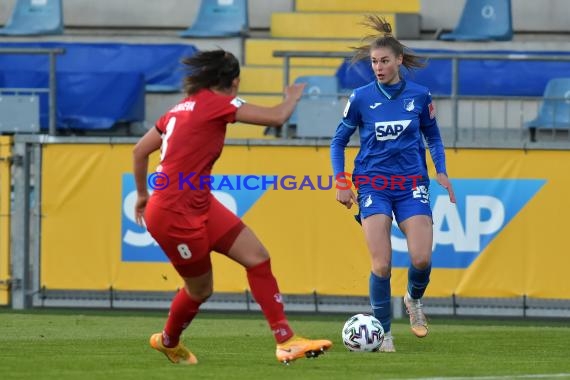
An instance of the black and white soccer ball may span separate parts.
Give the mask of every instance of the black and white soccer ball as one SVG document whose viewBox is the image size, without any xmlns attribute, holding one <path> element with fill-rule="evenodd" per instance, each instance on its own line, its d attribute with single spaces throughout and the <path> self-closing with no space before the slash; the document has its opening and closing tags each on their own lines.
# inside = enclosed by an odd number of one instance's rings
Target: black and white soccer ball
<svg viewBox="0 0 570 380">
<path fill-rule="evenodd" d="M 342 331 L 342 335 L 343 343 L 348 350 L 358 352 L 373 352 L 378 351 L 384 339 L 384 330 L 379 320 L 369 314 L 360 313 L 349 318 L 344 325 Z"/>
</svg>

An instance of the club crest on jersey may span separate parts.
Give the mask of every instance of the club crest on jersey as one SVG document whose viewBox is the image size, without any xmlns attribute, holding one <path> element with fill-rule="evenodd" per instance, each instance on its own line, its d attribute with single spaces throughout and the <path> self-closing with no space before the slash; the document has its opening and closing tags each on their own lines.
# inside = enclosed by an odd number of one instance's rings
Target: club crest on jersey
<svg viewBox="0 0 570 380">
<path fill-rule="evenodd" d="M 410 124 L 412 120 L 400 120 L 396 121 L 376 122 L 375 125 L 375 131 L 377 140 L 380 141 L 394 140 L 400 136 Z"/>
<path fill-rule="evenodd" d="M 414 101 L 414 99 L 404 99 L 404 107 L 406 111 L 410 111 L 410 112 L 414 110 L 415 106 Z"/>
</svg>

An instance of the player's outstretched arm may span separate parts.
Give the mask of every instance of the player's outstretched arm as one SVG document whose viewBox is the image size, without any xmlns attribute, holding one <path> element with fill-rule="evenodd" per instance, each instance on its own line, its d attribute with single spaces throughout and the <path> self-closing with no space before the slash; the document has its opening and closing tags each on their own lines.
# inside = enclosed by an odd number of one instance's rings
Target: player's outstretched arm
<svg viewBox="0 0 570 380">
<path fill-rule="evenodd" d="M 285 96 L 283 102 L 273 107 L 266 107 L 245 103 L 237 110 L 236 117 L 236 121 L 252 124 L 277 127 L 282 126 L 289 118 L 293 112 L 297 103 L 302 96 L 305 85 L 304 83 L 298 83 L 286 87 L 284 93 Z"/>
</svg>

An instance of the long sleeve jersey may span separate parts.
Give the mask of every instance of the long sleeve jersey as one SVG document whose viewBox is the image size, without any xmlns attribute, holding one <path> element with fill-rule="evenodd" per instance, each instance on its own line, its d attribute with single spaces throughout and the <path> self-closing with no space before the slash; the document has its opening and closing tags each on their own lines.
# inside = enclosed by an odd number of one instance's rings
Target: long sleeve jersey
<svg viewBox="0 0 570 380">
<path fill-rule="evenodd" d="M 355 160 L 353 174 L 373 176 L 378 175 L 388 176 L 392 175 L 411 176 L 420 175 L 427 179 L 427 169 L 424 137 L 438 173 L 446 173 L 445 155 L 444 148 L 435 116 L 435 112 L 430 93 L 427 88 L 413 82 L 403 80 L 391 86 L 382 85 L 376 81 L 354 90 L 348 101 L 341 121 L 331 142 L 331 159 L 335 177 L 345 171 L 345 158 L 344 151 L 352 134 L 358 129 L 360 137 L 360 150 Z"/>
</svg>

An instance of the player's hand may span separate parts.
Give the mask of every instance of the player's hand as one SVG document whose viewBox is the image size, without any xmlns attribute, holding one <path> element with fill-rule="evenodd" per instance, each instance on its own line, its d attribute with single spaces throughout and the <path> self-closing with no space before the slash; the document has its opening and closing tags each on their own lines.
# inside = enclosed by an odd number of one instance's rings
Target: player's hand
<svg viewBox="0 0 570 380">
<path fill-rule="evenodd" d="M 306 83 L 296 83 L 286 87 L 284 91 L 285 97 L 286 98 L 291 98 L 297 101 L 302 97 L 303 93 Z"/>
<path fill-rule="evenodd" d="M 437 180 L 439 184 L 447 190 L 449 195 L 450 201 L 452 203 L 456 203 L 456 200 L 452 185 L 446 174 L 442 173 L 437 173 Z"/>
<path fill-rule="evenodd" d="M 342 204 L 348 209 L 349 209 L 353 206 L 352 205 L 357 203 L 357 199 L 356 196 L 352 190 L 353 189 L 348 189 L 342 190 L 338 189 L 337 192 L 336 196 L 336 200 Z"/>
<path fill-rule="evenodd" d="M 144 214 L 145 210 L 149 197 L 148 193 L 145 195 L 138 195 L 137 198 L 135 205 L 135 222 L 139 225 L 144 227 L 145 226 L 144 219 Z"/>
</svg>

